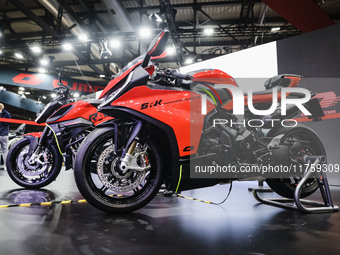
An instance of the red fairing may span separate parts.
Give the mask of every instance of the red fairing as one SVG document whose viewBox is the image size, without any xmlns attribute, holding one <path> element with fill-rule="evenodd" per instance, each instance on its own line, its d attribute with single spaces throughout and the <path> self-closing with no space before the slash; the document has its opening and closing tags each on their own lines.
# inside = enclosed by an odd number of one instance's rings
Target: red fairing
<svg viewBox="0 0 340 255">
<path fill-rule="evenodd" d="M 151 89 L 145 86 L 140 86 L 132 89 L 113 102 L 111 105 L 118 106 L 123 106 L 140 112 L 168 125 L 173 129 L 178 142 L 179 152 L 180 156 L 186 156 L 192 153 L 196 153 L 201 135 L 203 127 L 204 116 L 201 113 L 201 96 L 195 92 L 185 91 L 167 90 L 163 89 L 159 90 L 155 89 Z M 211 111 L 215 107 L 208 101 L 208 111 Z M 193 146 L 190 151 L 182 151 L 189 146 Z M 142 107 L 142 105 L 146 106 L 147 103 L 148 107 Z M 189 110 L 191 106 L 192 111 Z"/>
<path fill-rule="evenodd" d="M 31 132 L 33 133 L 29 133 L 22 135 L 25 136 L 31 136 L 38 137 L 39 138 L 42 134 L 42 132 Z"/>
<path fill-rule="evenodd" d="M 55 114 L 56 114 L 61 110 L 66 107 L 73 105 L 73 107 L 66 113 L 68 114 L 63 114 L 60 119 L 54 120 L 53 122 L 49 122 L 47 123 L 63 122 L 61 121 L 75 120 L 75 124 L 77 123 L 75 119 L 80 118 L 93 122 L 95 126 L 96 125 L 105 121 L 113 118 L 98 112 L 96 107 L 85 101 L 80 100 L 76 102 L 62 106 Z"/>
<path fill-rule="evenodd" d="M 208 70 L 200 72 L 195 73 L 193 76 L 193 81 L 199 82 L 203 82 L 215 84 L 224 84 L 238 86 L 236 82 L 233 77 L 226 73 L 222 71 L 217 69 L 212 69 L 214 70 Z"/>
<path fill-rule="evenodd" d="M 297 87 L 300 82 L 302 78 L 301 76 L 287 76 L 289 75 L 283 77 L 291 80 L 291 82 L 289 86 L 290 87 Z"/>
<path fill-rule="evenodd" d="M 140 64 L 141 64 L 142 61 L 139 62 L 131 67 L 121 75 L 119 77 L 115 78 L 109 82 L 107 86 L 104 89 L 99 97 L 99 99 L 103 98 L 107 93 L 109 91 L 117 84 L 125 78 L 134 68 Z"/>
</svg>

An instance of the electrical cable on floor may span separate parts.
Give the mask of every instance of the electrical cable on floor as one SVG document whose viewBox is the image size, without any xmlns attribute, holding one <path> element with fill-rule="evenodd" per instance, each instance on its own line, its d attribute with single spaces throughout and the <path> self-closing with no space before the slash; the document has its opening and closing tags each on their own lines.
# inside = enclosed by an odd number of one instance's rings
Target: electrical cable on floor
<svg viewBox="0 0 340 255">
<path fill-rule="evenodd" d="M 177 197 L 183 198 L 191 200 L 200 202 L 210 204 L 216 205 L 220 205 L 224 203 L 229 197 L 231 193 L 232 187 L 232 182 L 230 182 L 230 185 L 228 193 L 226 197 L 223 201 L 219 202 L 217 202 L 207 201 L 195 198 L 184 196 L 177 193 L 175 193 Z"/>
</svg>

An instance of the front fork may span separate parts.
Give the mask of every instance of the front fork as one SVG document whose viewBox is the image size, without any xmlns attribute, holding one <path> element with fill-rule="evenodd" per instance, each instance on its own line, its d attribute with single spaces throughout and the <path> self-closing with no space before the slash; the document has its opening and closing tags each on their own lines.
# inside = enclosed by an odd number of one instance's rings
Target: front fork
<svg viewBox="0 0 340 255">
<path fill-rule="evenodd" d="M 146 157 L 145 155 L 145 151 L 140 153 L 134 153 L 136 149 L 137 144 L 139 140 L 138 136 L 140 133 L 142 129 L 142 121 L 138 120 L 136 125 L 133 128 L 130 134 L 129 138 L 125 147 L 123 150 L 121 157 L 121 161 L 119 166 L 120 170 L 124 173 L 129 170 L 142 171 L 143 171 L 150 168 L 151 166 L 149 165 L 145 167 L 139 167 L 137 163 L 137 159 L 139 156 Z"/>
<path fill-rule="evenodd" d="M 29 158 L 28 161 L 29 164 L 33 164 L 37 162 L 40 164 L 46 164 L 46 162 L 43 162 L 40 160 L 42 148 L 42 145 L 46 144 L 50 134 L 50 132 L 52 132 L 51 127 L 46 126 L 42 134 L 39 139 L 30 139 L 30 145 L 28 153 Z"/>
</svg>

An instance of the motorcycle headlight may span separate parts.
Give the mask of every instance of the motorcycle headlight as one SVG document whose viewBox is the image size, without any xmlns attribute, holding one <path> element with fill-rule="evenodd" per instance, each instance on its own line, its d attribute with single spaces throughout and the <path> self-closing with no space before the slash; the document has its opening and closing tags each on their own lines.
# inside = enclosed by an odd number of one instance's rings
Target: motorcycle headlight
<svg viewBox="0 0 340 255">
<path fill-rule="evenodd" d="M 102 103 L 98 106 L 98 109 L 100 109 L 100 108 L 108 105 L 114 101 L 119 96 L 121 91 L 123 91 L 123 89 L 125 89 L 130 82 L 133 75 L 133 72 L 131 72 L 126 79 L 123 85 L 122 84 L 119 88 L 112 92 L 108 98 Z"/>
</svg>

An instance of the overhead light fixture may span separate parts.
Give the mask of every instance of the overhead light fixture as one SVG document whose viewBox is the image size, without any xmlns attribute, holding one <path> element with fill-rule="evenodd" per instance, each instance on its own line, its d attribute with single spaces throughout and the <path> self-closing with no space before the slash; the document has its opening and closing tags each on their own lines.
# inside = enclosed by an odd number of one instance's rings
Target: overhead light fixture
<svg viewBox="0 0 340 255">
<path fill-rule="evenodd" d="M 214 29 L 212 28 L 205 28 L 203 31 L 204 35 L 209 36 L 210 36 L 214 34 Z"/>
<path fill-rule="evenodd" d="M 111 39 L 109 42 L 111 47 L 114 48 L 119 48 L 121 44 L 119 40 L 115 39 Z"/>
<path fill-rule="evenodd" d="M 51 96 L 53 98 L 55 98 L 57 95 L 54 93 L 52 93 Z"/>
<path fill-rule="evenodd" d="M 65 42 L 62 46 L 64 50 L 68 51 L 72 50 L 73 47 L 71 43 L 66 42 L 66 44 Z"/>
<path fill-rule="evenodd" d="M 26 95 L 30 95 L 30 92 L 26 91 L 28 92 L 23 93 Z"/>
<path fill-rule="evenodd" d="M 7 91 L 5 90 L 7 89 L 2 86 L 0 86 L 0 92 L 2 92 Z"/>
<path fill-rule="evenodd" d="M 31 51 L 36 54 L 40 54 L 42 52 L 42 48 L 39 46 L 37 45 L 35 45 L 31 47 Z"/>
<path fill-rule="evenodd" d="M 24 91 L 18 91 L 19 96 L 20 95 L 23 95 L 24 93 Z"/>
<path fill-rule="evenodd" d="M 47 99 L 47 97 L 46 96 L 42 96 L 43 99 Z"/>
<path fill-rule="evenodd" d="M 25 88 L 23 87 L 19 87 L 20 92 L 21 91 L 25 91 Z"/>
<path fill-rule="evenodd" d="M 42 68 L 40 68 L 38 69 L 39 73 L 45 73 L 46 71 L 46 69 Z"/>
<path fill-rule="evenodd" d="M 104 74 L 100 74 L 100 78 L 105 78 L 106 76 Z"/>
<path fill-rule="evenodd" d="M 40 62 L 41 65 L 46 66 L 48 65 L 49 61 L 46 59 L 41 59 Z"/>
<path fill-rule="evenodd" d="M 80 41 L 84 42 L 88 41 L 88 37 L 87 34 L 84 33 L 84 34 L 79 35 L 78 38 Z"/>
<path fill-rule="evenodd" d="M 75 98 L 77 98 L 81 95 L 77 92 L 73 94 L 74 99 Z"/>
<path fill-rule="evenodd" d="M 2 49 L 1 51 L 0 49 L 0 55 L 4 54 L 3 53 Z"/>
<path fill-rule="evenodd" d="M 173 46 L 168 46 L 166 49 L 167 56 L 168 55 L 174 55 L 175 54 L 175 50 Z"/>
<path fill-rule="evenodd" d="M 152 31 L 151 29 L 147 27 L 144 27 L 140 29 L 139 32 L 139 36 L 144 39 L 148 38 L 152 35 Z"/>
<path fill-rule="evenodd" d="M 24 57 L 22 54 L 17 52 L 17 53 L 14 54 L 16 58 L 21 59 L 25 58 Z"/>
<path fill-rule="evenodd" d="M 193 59 L 192 58 L 188 58 L 185 60 L 185 64 L 188 64 L 186 65 L 191 64 L 193 63 Z"/>
<path fill-rule="evenodd" d="M 271 32 L 276 32 L 280 31 L 281 28 L 279 27 L 273 27 L 272 29 L 271 27 Z"/>
</svg>

